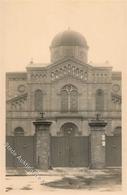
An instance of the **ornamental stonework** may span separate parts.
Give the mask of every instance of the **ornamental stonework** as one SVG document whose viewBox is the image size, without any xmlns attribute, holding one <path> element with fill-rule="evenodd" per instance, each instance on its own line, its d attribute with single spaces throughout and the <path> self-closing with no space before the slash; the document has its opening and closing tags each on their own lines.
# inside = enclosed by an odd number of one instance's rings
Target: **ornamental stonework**
<svg viewBox="0 0 127 195">
<path fill-rule="evenodd" d="M 47 77 L 47 76 L 46 72 L 42 71 L 33 71 L 30 76 L 31 80 L 34 81 L 42 81 L 46 79 Z"/>
<path fill-rule="evenodd" d="M 82 68 L 77 67 L 74 65 L 69 64 L 62 66 L 52 71 L 50 77 L 51 75 L 51 80 L 54 81 L 61 78 L 65 77 L 67 75 L 72 76 L 81 80 L 86 81 L 88 78 L 88 73 L 87 71 L 82 69 Z"/>
</svg>

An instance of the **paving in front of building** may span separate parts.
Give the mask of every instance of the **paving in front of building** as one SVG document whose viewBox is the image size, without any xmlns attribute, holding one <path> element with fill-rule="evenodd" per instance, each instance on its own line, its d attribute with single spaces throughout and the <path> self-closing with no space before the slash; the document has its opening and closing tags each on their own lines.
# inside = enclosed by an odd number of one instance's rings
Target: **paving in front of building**
<svg viewBox="0 0 127 195">
<path fill-rule="evenodd" d="M 45 170 L 54 168 L 55 167 L 83 167 L 94 168 L 117 167 L 121 167 L 121 72 L 113 71 L 106 61 L 105 66 L 96 66 L 88 62 L 88 50 L 89 48 L 86 40 L 83 35 L 74 31 L 68 30 L 56 35 L 53 39 L 50 47 L 51 59 L 51 64 L 39 64 L 32 61 L 30 63 L 26 68 L 26 72 L 10 72 L 6 74 L 6 97 L 7 102 L 6 127 L 6 140 L 8 145 L 6 155 L 6 166 L 12 168 L 22 167 L 24 164 L 31 167 Z"/>
<path fill-rule="evenodd" d="M 7 176 L 6 179 L 6 192 L 15 192 L 20 190 L 23 191 L 31 191 L 54 192 L 68 192 L 65 190 L 68 190 L 74 192 L 91 191 L 91 190 L 103 192 L 108 191 L 120 191 L 122 190 L 121 181 L 121 169 L 116 168 L 114 169 L 104 169 L 98 170 L 92 169 L 92 170 L 85 168 L 54 168 L 54 170 L 50 171 L 43 171 L 39 170 L 39 174 L 37 177 L 33 176 L 26 176 L 26 177 L 18 175 L 18 179 L 17 180 L 17 176 Z M 23 174 L 23 169 L 22 172 Z M 21 171 L 20 174 L 21 175 Z"/>
</svg>

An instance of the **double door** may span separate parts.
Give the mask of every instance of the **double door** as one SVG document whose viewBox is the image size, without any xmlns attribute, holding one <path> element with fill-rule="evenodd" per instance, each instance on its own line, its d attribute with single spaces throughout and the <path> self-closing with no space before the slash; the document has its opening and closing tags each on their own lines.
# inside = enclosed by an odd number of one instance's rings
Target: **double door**
<svg viewBox="0 0 127 195">
<path fill-rule="evenodd" d="M 54 136 L 52 137 L 51 138 L 51 165 L 54 167 L 83 167 L 88 166 L 89 162 L 89 137 L 87 136 L 62 136 L 60 137 Z"/>
</svg>

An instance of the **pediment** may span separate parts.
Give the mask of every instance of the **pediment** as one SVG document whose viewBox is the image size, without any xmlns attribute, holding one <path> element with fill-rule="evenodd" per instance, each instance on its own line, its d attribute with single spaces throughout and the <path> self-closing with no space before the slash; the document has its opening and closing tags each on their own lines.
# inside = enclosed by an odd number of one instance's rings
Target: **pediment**
<svg viewBox="0 0 127 195">
<path fill-rule="evenodd" d="M 8 100 L 7 99 L 7 103 L 12 103 L 13 104 L 26 101 L 27 99 L 27 93 L 25 93 L 25 94 L 14 97 Z"/>
<path fill-rule="evenodd" d="M 48 71 L 51 76 L 51 80 L 54 81 L 67 77 L 70 77 L 78 79 L 83 81 L 87 81 L 89 72 L 91 72 L 93 69 L 93 67 L 89 65 L 85 64 L 83 64 L 77 60 L 73 59 L 69 59 L 71 58 L 64 60 L 56 64 L 51 65 L 48 67 Z"/>
<path fill-rule="evenodd" d="M 47 69 L 51 69 L 62 65 L 67 63 L 68 65 L 68 63 L 72 64 L 77 65 L 83 68 L 89 69 L 89 70 L 94 68 L 94 67 L 88 64 L 86 64 L 81 61 L 74 58 L 72 58 L 68 57 L 70 58 L 65 58 L 56 62 L 57 63 L 49 64 L 51 65 L 47 66 Z"/>
<path fill-rule="evenodd" d="M 10 111 L 17 111 L 18 110 L 19 111 L 28 109 L 27 108 L 27 98 L 28 94 L 26 92 L 25 94 L 17 96 L 17 97 L 12 98 L 9 100 L 7 100 L 7 110 Z"/>
</svg>

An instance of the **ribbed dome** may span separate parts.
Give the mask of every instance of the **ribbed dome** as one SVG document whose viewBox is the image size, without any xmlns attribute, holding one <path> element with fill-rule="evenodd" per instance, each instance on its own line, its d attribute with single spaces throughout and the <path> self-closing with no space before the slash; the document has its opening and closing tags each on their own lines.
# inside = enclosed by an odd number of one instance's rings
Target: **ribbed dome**
<svg viewBox="0 0 127 195">
<path fill-rule="evenodd" d="M 51 48 L 57 47 L 60 46 L 79 46 L 83 47 L 88 48 L 87 42 L 86 41 L 83 35 L 77 32 L 70 30 L 68 30 L 61 33 L 58 33 L 54 38 L 51 43 Z"/>
</svg>

